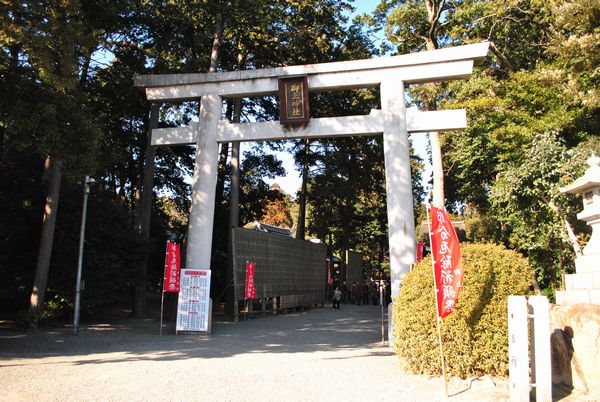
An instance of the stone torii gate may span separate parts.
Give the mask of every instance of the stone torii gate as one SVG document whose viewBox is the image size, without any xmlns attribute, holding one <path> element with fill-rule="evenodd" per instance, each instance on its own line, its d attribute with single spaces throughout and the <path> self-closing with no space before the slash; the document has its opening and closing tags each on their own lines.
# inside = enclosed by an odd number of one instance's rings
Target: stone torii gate
<svg viewBox="0 0 600 402">
<path fill-rule="evenodd" d="M 186 261 L 186 268 L 210 269 L 213 224 L 217 174 L 218 143 L 237 141 L 257 141 L 383 134 L 387 201 L 392 295 L 397 296 L 401 279 L 415 261 L 415 234 L 409 158 L 409 132 L 423 132 L 462 129 L 466 127 L 466 113 L 464 109 L 456 110 L 419 112 L 406 109 L 404 85 L 468 78 L 471 74 L 474 63 L 483 59 L 488 51 L 488 43 L 476 44 L 383 58 L 284 67 L 268 69 L 196 74 L 175 74 L 136 76 L 134 85 L 145 88 L 147 99 L 152 102 L 170 101 L 201 100 L 199 122 L 186 127 L 153 129 L 151 145 L 173 145 L 196 144 L 195 168 L 192 181 L 192 195 Z M 309 91 L 322 91 L 380 87 L 381 110 L 372 110 L 369 115 L 311 119 L 305 126 L 289 128 L 275 121 L 234 124 L 222 119 L 222 98 L 273 96 L 278 93 L 278 78 L 306 75 Z"/>
</svg>

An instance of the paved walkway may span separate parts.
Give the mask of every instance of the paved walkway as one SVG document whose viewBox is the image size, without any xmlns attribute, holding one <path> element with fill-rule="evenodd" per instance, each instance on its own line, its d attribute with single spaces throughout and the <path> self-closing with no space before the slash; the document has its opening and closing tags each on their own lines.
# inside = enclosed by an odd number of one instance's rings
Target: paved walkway
<svg viewBox="0 0 600 402">
<path fill-rule="evenodd" d="M 442 379 L 409 374 L 402 370 L 398 359 L 388 347 L 381 346 L 381 309 L 375 306 L 343 306 L 340 312 L 325 308 L 274 316 L 259 317 L 236 323 L 214 323 L 212 336 L 184 335 L 174 336 L 172 323 L 159 337 L 159 321 L 126 319 L 111 323 L 84 326 L 78 336 L 72 335 L 70 327 L 24 333 L 5 329 L 0 329 L 0 401 L 92 401 L 387 401 L 433 401 L 442 399 Z M 495 384 L 488 378 L 470 381 L 450 380 L 450 401 L 497 401 L 508 397 L 506 381 Z"/>
</svg>

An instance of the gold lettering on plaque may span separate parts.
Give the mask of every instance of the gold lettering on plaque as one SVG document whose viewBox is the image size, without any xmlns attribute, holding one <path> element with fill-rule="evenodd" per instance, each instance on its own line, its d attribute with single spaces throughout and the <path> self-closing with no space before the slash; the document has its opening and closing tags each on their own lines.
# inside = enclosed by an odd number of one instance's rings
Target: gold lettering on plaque
<svg viewBox="0 0 600 402">
<path fill-rule="evenodd" d="M 288 118 L 299 118 L 303 117 L 304 113 L 303 108 L 302 89 L 300 83 L 290 83 L 288 87 L 289 91 L 289 95 L 290 103 L 288 107 Z"/>
<path fill-rule="evenodd" d="M 286 125 L 299 125 L 308 124 L 310 117 L 310 111 L 308 93 L 307 80 L 307 76 L 298 76 L 294 77 L 282 77 L 278 79 L 279 113 L 280 111 L 280 123 Z"/>
</svg>

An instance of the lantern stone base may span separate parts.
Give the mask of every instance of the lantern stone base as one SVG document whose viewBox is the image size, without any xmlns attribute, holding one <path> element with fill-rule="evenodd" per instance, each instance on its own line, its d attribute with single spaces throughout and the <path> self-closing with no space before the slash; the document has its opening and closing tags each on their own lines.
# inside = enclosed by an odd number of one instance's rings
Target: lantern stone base
<svg viewBox="0 0 600 402">
<path fill-rule="evenodd" d="M 575 272 L 578 274 L 598 272 L 600 273 L 600 254 L 585 254 L 575 259 L 575 268 L 576 266 Z"/>
<path fill-rule="evenodd" d="M 576 274 L 569 274 L 565 276 L 565 291 L 556 291 L 556 304 L 565 306 L 582 303 L 600 305 L 600 255 L 596 254 L 594 255 L 583 255 L 576 259 Z"/>
<path fill-rule="evenodd" d="M 596 305 L 600 306 L 600 289 L 581 289 L 583 290 L 578 290 L 556 291 L 555 295 L 556 297 L 556 305 L 567 306 L 578 304 L 589 304 Z"/>
</svg>

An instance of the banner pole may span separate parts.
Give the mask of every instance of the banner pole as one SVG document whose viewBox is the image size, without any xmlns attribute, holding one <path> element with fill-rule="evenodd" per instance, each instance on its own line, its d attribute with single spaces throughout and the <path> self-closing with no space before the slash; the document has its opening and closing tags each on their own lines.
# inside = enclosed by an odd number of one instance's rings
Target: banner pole
<svg viewBox="0 0 600 402">
<path fill-rule="evenodd" d="M 162 336 L 163 328 L 163 314 L 164 296 L 164 289 L 163 289 L 161 297 L 161 305 L 160 324 L 160 336 Z M 164 285 L 163 286 L 164 288 Z"/>
<path fill-rule="evenodd" d="M 384 305 L 383 292 L 383 288 L 381 284 L 381 277 L 382 275 L 381 268 L 380 266 L 379 279 L 379 300 L 381 307 L 381 326 L 382 346 L 386 345 L 385 344 L 385 340 L 384 315 Z M 390 336 L 388 333 L 388 341 Z"/>
<path fill-rule="evenodd" d="M 168 265 L 168 247 L 169 243 L 167 240 L 165 255 L 165 266 L 163 276 L 162 290 L 161 301 L 160 325 L 160 336 L 162 336 L 163 326 L 163 307 L 164 299 L 165 275 Z"/>
<path fill-rule="evenodd" d="M 436 322 L 438 337 L 439 349 L 440 351 L 442 374 L 444 382 L 444 400 L 447 400 L 448 396 L 448 386 L 445 367 L 445 360 L 443 351 L 443 347 L 441 333 L 441 319 L 439 315 L 439 307 L 435 277 L 435 262 L 433 250 L 432 236 L 431 231 L 430 210 L 430 206 L 428 202 L 426 202 L 426 209 L 428 228 L 431 251 L 432 259 L 433 286 L 436 309 L 435 313 L 436 317 Z"/>
</svg>

